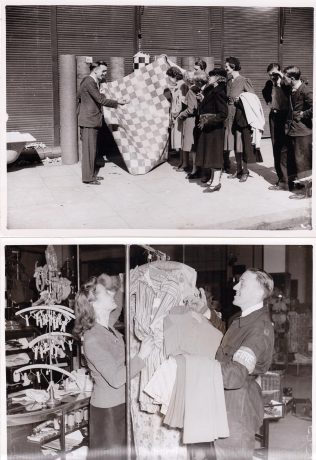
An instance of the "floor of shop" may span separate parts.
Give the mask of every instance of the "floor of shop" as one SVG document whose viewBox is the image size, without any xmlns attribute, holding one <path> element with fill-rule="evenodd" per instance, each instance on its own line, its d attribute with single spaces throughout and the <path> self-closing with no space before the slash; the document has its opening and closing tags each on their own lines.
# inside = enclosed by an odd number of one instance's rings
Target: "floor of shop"
<svg viewBox="0 0 316 460">
<path fill-rule="evenodd" d="M 311 429 L 312 423 L 311 418 L 301 413 L 302 411 L 297 410 L 297 414 L 287 413 L 284 418 L 278 420 L 270 423 L 270 434 L 269 443 L 268 460 L 307 460 L 312 458 L 311 452 L 312 444 L 312 438 Z M 293 397 L 297 399 L 310 399 L 312 402 L 312 377 L 311 366 L 300 366 L 298 374 L 296 367 L 290 366 L 285 373 L 282 383 L 282 387 L 291 387 L 293 391 Z M 259 459 L 260 457 L 256 455 L 254 458 Z"/>
<path fill-rule="evenodd" d="M 40 165 L 24 167 L 9 166 L 7 178 L 8 219 L 7 223 L 8 229 L 67 229 L 185 229 L 189 230 L 234 229 L 286 230 L 290 229 L 305 230 L 311 228 L 311 199 L 289 200 L 290 191 L 271 191 L 267 188 L 276 182 L 276 176 L 273 166 L 273 157 L 270 139 L 264 139 L 261 147 L 264 163 L 250 165 L 250 176 L 246 183 L 241 183 L 237 180 L 230 180 L 223 173 L 221 190 L 212 194 L 204 193 L 199 180 L 187 181 L 185 172 L 176 172 L 170 163 L 164 163 L 145 175 L 133 176 L 113 162 L 107 162 L 99 172 L 105 179 L 100 186 L 85 185 L 81 181 L 80 164 L 46 166 Z M 171 163 L 177 160 L 171 157 Z"/>
</svg>

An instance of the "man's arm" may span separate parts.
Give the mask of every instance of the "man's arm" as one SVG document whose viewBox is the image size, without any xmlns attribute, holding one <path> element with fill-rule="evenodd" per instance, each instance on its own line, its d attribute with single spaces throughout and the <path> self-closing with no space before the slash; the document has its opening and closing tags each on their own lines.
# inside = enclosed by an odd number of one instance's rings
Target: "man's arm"
<svg viewBox="0 0 316 460">
<path fill-rule="evenodd" d="M 103 94 L 100 93 L 95 82 L 91 79 L 91 83 L 89 80 L 89 84 L 87 81 L 87 90 L 90 95 L 97 103 L 107 107 L 116 108 L 118 107 L 118 101 L 106 98 Z"/>
<path fill-rule="evenodd" d="M 273 84 L 271 80 L 267 80 L 265 85 L 263 89 L 262 90 L 262 95 L 266 103 L 268 104 L 272 102 L 272 92 Z"/>
</svg>

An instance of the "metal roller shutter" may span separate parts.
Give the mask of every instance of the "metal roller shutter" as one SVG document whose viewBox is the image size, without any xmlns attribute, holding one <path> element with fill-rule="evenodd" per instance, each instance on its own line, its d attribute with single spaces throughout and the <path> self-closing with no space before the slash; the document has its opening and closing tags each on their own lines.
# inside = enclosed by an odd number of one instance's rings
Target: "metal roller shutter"
<svg viewBox="0 0 316 460">
<path fill-rule="evenodd" d="M 113 56 L 117 57 L 121 56 L 126 58 L 126 63 L 125 68 L 128 73 L 132 71 L 133 67 L 132 63 L 135 52 L 135 15 L 136 7 L 132 6 L 57 6 L 57 23 L 58 45 L 58 54 L 70 54 L 91 56 L 96 60 L 107 60 Z"/>
<path fill-rule="evenodd" d="M 215 66 L 219 66 L 223 65 L 223 31 L 224 7 L 210 7 L 210 32 L 211 36 L 210 45 L 211 46 L 210 53 L 214 58 Z"/>
<path fill-rule="evenodd" d="M 300 67 L 302 74 L 302 78 L 309 81 L 309 85 L 313 86 L 313 8 L 285 8 L 285 22 L 283 48 L 283 66 L 296 65 Z"/>
<path fill-rule="evenodd" d="M 240 59 L 242 69 L 240 73 L 251 79 L 256 93 L 260 98 L 265 113 L 266 123 L 264 135 L 269 135 L 268 118 L 269 109 L 263 99 L 261 92 L 267 78 L 266 68 L 270 62 L 278 62 L 279 58 L 279 8 L 250 8 L 224 7 L 224 52 L 225 58 L 229 56 L 234 56 Z"/>
<path fill-rule="evenodd" d="M 162 54 L 166 54 L 172 56 L 210 56 L 210 27 L 209 8 L 197 6 L 196 7 L 184 6 L 145 6 L 143 14 L 141 18 L 142 28 L 142 50 L 148 53 L 152 56 Z"/>
<path fill-rule="evenodd" d="M 29 132 L 39 141 L 49 146 L 53 146 L 53 108 L 52 85 L 51 39 L 50 30 L 50 8 L 39 6 L 6 6 L 6 40 L 7 62 L 7 112 L 9 116 L 8 125 L 8 131 L 14 131 Z"/>
</svg>

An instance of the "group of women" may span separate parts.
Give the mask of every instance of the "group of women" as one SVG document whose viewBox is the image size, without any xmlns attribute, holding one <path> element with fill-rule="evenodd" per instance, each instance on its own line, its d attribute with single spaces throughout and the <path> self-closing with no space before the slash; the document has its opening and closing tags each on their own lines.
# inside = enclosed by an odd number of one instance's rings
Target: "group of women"
<svg viewBox="0 0 316 460">
<path fill-rule="evenodd" d="M 231 150 L 235 151 L 237 171 L 227 177 L 245 182 L 249 175 L 247 164 L 254 151 L 252 145 L 251 130 L 246 120 L 240 98 L 240 94 L 244 92 L 255 93 L 251 81 L 239 74 L 241 67 L 238 58 L 230 57 L 226 59 L 225 68 L 216 68 L 206 73 L 206 63 L 200 60 L 196 62 L 195 70 L 182 72 L 178 66 L 171 66 L 166 72 L 170 81 L 170 95 L 171 149 L 179 151 L 181 160 L 175 170 L 180 171 L 188 171 L 186 179 L 196 179 L 200 177 L 206 193 L 218 191 L 221 189 L 221 176 L 223 171 L 229 173 L 230 165 L 229 155 Z M 193 166 L 191 172 L 189 166 L 189 155 L 191 151 Z"/>
</svg>

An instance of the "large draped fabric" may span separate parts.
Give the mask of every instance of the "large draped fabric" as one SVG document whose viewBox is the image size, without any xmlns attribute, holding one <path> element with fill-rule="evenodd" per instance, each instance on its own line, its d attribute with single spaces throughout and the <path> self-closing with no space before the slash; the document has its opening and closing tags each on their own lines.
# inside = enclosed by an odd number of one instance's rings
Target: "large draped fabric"
<svg viewBox="0 0 316 460">
<path fill-rule="evenodd" d="M 105 85 L 102 90 L 106 96 L 112 99 L 130 99 L 129 103 L 114 110 L 112 109 L 104 108 L 105 119 L 108 123 L 117 125 L 117 129 L 113 131 L 113 135 L 129 172 L 134 175 L 145 174 L 167 159 L 168 149 L 169 110 L 170 105 L 165 96 L 164 92 L 168 86 L 168 78 L 166 74 L 167 69 L 172 65 L 163 54 L 153 62 L 120 79 L 114 81 Z"/>
</svg>

